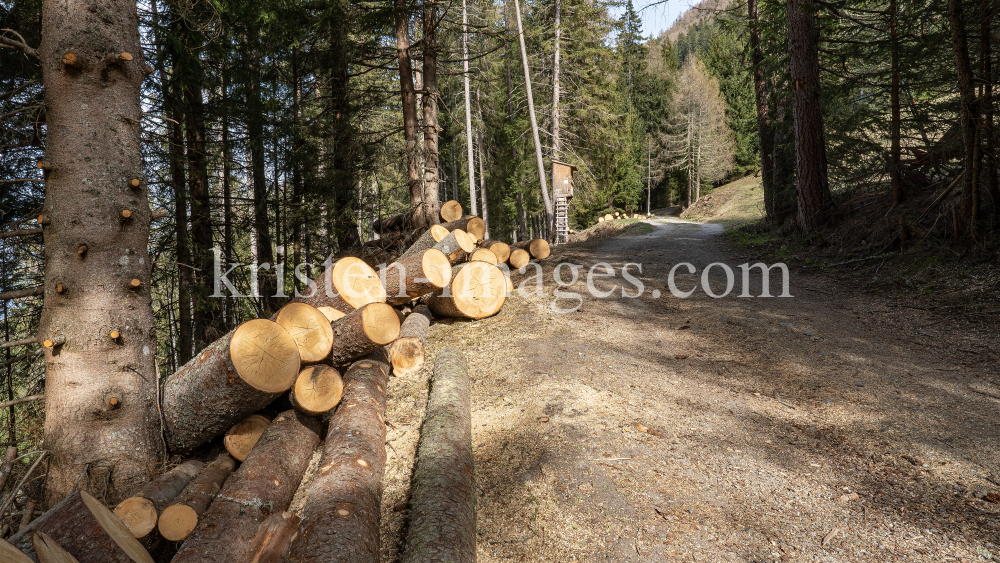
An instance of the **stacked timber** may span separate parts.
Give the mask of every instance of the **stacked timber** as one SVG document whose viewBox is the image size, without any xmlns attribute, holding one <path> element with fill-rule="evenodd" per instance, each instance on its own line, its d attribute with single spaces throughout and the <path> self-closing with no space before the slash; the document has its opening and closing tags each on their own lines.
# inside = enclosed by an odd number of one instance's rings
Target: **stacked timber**
<svg viewBox="0 0 1000 563">
<path fill-rule="evenodd" d="M 0 561 L 147 563 L 170 560 L 176 563 L 378 561 L 382 484 L 385 461 L 385 414 L 388 377 L 412 374 L 424 367 L 428 330 L 435 318 L 480 319 L 499 313 L 511 291 L 510 268 L 549 257 L 549 244 L 540 238 L 512 245 L 485 239 L 485 223 L 452 200 L 441 207 L 442 224 L 432 226 L 390 265 L 377 271 L 359 258 L 345 257 L 332 264 L 295 299 L 270 318 L 247 321 L 208 346 L 164 382 L 161 397 L 165 442 L 173 464 L 112 510 L 85 490 L 78 490 L 26 526 L 7 543 L 0 540 Z M 447 350 L 438 356 L 414 477 L 412 517 L 403 561 L 432 561 L 431 552 L 462 562 L 475 551 L 468 375 L 464 359 Z M 383 221 L 400 239 L 413 240 L 405 219 Z M 306 504 L 299 515 L 286 512 L 298 488 L 302 487 Z M 320 462 L 308 486 L 301 481 L 314 454 Z M 433 452 L 441 452 L 445 475 L 435 476 Z M 317 452 L 322 424 L 326 425 L 323 451 Z"/>
</svg>

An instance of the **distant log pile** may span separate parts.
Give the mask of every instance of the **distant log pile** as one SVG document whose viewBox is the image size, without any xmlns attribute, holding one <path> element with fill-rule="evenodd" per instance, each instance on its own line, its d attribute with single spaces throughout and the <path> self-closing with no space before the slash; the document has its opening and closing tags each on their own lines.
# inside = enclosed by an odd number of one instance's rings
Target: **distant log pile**
<svg viewBox="0 0 1000 563">
<path fill-rule="evenodd" d="M 172 561 L 176 563 L 378 561 L 380 508 L 385 451 L 385 409 L 389 375 L 406 376 L 423 367 L 428 330 L 434 318 L 481 319 L 499 313 L 512 289 L 508 270 L 550 255 L 549 243 L 541 238 L 514 244 L 486 239 L 486 224 L 453 201 L 441 206 L 441 223 L 418 236 L 408 232 L 409 214 L 381 221 L 375 228 L 395 233 L 383 237 L 415 241 L 391 264 L 379 272 L 357 257 L 340 258 L 271 319 L 249 320 L 207 347 L 163 383 L 161 404 L 166 445 L 175 462 L 112 510 L 85 491 L 76 491 L 0 545 L 0 561 L 131 562 Z M 464 357 L 452 349 L 436 363 L 427 423 L 423 429 L 413 499 L 415 517 L 406 561 L 428 560 L 428 550 L 446 552 L 457 561 L 475 559 L 469 383 Z M 286 512 L 322 437 L 325 436 L 318 468 L 308 485 L 305 508 L 298 513 Z M 430 459 L 440 450 L 452 457 L 442 478 L 435 477 Z M 458 543 L 447 546 L 452 528 Z"/>
</svg>

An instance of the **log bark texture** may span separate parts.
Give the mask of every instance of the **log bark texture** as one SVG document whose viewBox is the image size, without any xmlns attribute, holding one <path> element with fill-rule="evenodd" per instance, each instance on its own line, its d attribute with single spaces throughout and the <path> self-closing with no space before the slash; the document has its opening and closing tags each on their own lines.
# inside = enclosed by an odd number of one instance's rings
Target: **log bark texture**
<svg viewBox="0 0 1000 563">
<path fill-rule="evenodd" d="M 385 425 L 383 421 L 389 365 L 372 358 L 365 358 L 353 364 L 344 375 L 345 391 L 341 405 L 331 418 L 320 465 L 309 490 L 298 537 L 294 542 L 289 553 L 289 561 L 295 563 L 378 563 L 380 548 L 379 536 L 382 481 L 386 457 L 385 448 Z"/>
<path fill-rule="evenodd" d="M 247 459 L 225 484 L 195 530 L 187 539 L 174 559 L 174 563 L 219 563 L 237 561 L 248 551 L 259 527 L 270 514 L 286 510 L 300 482 L 319 439 L 319 424 L 316 419 L 291 410 L 280 414 L 271 424 Z"/>
<path fill-rule="evenodd" d="M 474 563 L 476 559 L 476 519 L 473 453 L 471 435 L 471 400 L 468 368 L 464 354 L 454 348 L 446 348 L 437 353 L 425 417 L 421 431 L 409 502 L 410 512 L 401 563 Z"/>
<path fill-rule="evenodd" d="M 409 314 L 400 327 L 399 337 L 386 348 L 391 360 L 392 369 L 396 375 L 401 376 L 409 374 L 417 370 L 423 365 L 425 358 L 426 335 L 432 320 L 431 310 L 425 305 L 419 305 Z"/>
<path fill-rule="evenodd" d="M 383 270 L 385 288 L 389 305 L 399 305 L 442 288 L 450 282 L 451 272 L 451 264 L 446 254 L 434 248 L 422 252 L 409 255 L 390 265 Z"/>
<path fill-rule="evenodd" d="M 171 541 L 181 541 L 196 527 L 199 518 L 205 511 L 236 467 L 236 461 L 227 453 L 223 453 L 201 471 L 185 488 L 172 504 L 163 510 L 158 522 L 158 529 L 162 536 Z"/>
<path fill-rule="evenodd" d="M 229 430 L 234 424 L 265 407 L 292 385 L 300 370 L 297 346 L 292 338 L 283 328 L 279 331 L 263 323 L 280 326 L 264 319 L 257 319 L 246 323 L 210 345 L 196 357 L 167 379 L 164 385 L 162 404 L 168 446 L 171 452 L 182 454 L 189 453 L 205 442 Z M 237 343 L 237 356 L 233 357 L 231 344 L 239 331 L 258 331 L 258 326 L 274 337 L 255 344 L 251 334 L 246 340 L 249 344 L 247 352 Z M 254 374 L 268 379 L 267 388 L 261 389 L 245 381 L 238 364 L 256 362 L 256 366 L 268 368 Z M 251 352 L 258 354 L 258 358 L 251 358 Z"/>
<path fill-rule="evenodd" d="M 279 563 L 286 547 L 298 531 L 298 526 L 301 521 L 300 517 L 290 512 L 281 512 L 272 514 L 262 523 L 255 536 L 250 548 L 239 563 Z"/>
<path fill-rule="evenodd" d="M 332 323 L 335 339 L 329 360 L 334 365 L 342 365 L 375 351 L 396 339 L 399 332 L 399 318 L 391 307 L 383 303 L 371 303 Z"/>
<path fill-rule="evenodd" d="M 167 507 L 204 468 L 204 463 L 197 460 L 188 460 L 172 469 L 149 483 L 136 495 L 125 500 L 116 507 L 114 512 L 125 524 L 136 538 L 144 538 L 154 530 L 160 513 Z"/>
<path fill-rule="evenodd" d="M 145 549 L 122 522 L 107 507 L 84 491 L 73 491 L 65 499 L 9 539 L 10 543 L 32 557 L 36 557 L 32 541 L 32 533 L 44 532 L 82 563 L 154 563 Z"/>
</svg>

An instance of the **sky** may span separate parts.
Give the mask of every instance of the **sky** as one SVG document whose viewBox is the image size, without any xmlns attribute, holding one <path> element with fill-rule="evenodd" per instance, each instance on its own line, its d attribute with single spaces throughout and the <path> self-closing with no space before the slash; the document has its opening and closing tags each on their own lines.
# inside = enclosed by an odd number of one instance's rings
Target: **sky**
<svg viewBox="0 0 1000 563">
<path fill-rule="evenodd" d="M 679 16 L 697 2 L 697 0 L 668 0 L 664 2 L 659 2 L 647 0 L 633 0 L 635 8 L 639 13 L 643 24 L 642 32 L 645 37 L 657 37 L 661 33 L 669 28 Z"/>
</svg>

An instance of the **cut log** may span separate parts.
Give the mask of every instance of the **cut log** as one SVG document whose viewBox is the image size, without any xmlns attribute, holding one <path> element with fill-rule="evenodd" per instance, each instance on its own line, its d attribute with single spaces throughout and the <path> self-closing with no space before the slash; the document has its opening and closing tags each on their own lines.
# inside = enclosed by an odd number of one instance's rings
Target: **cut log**
<svg viewBox="0 0 1000 563">
<path fill-rule="evenodd" d="M 260 526 L 249 549 L 240 563 L 280 563 L 283 552 L 292 538 L 298 531 L 300 517 L 290 512 L 279 512 L 270 515 Z"/>
<path fill-rule="evenodd" d="M 265 407 L 293 384 L 300 370 L 300 358 L 297 345 L 291 335 L 277 323 L 264 319 L 256 319 L 244 323 L 224 337 L 211 344 L 196 357 L 167 379 L 163 389 L 163 409 L 168 446 L 171 452 L 181 454 L 189 453 L 205 442 L 225 432 L 234 424 L 249 415 Z"/>
<path fill-rule="evenodd" d="M 32 540 L 36 555 L 40 563 L 79 563 L 77 559 L 60 546 L 56 541 L 43 532 L 32 533 Z"/>
<path fill-rule="evenodd" d="M 435 316 L 439 316 L 478 319 L 488 317 L 498 312 L 506 299 L 507 287 L 503 272 L 495 266 L 485 262 L 471 262 L 461 266 L 448 288 L 431 296 L 426 303 Z"/>
<path fill-rule="evenodd" d="M 494 265 L 498 263 L 497 257 L 490 249 L 481 248 L 474 251 L 466 256 L 467 261 L 472 262 L 476 261 L 485 262 Z"/>
<path fill-rule="evenodd" d="M 232 426 L 227 432 L 224 439 L 224 445 L 228 453 L 235 459 L 240 462 L 244 461 L 272 421 L 268 418 L 259 414 L 253 414 Z"/>
<path fill-rule="evenodd" d="M 462 229 L 477 240 L 482 240 L 485 236 L 486 230 L 486 226 L 484 221 L 478 217 L 470 215 L 458 220 L 442 224 L 440 225 L 449 231 L 457 229 Z"/>
<path fill-rule="evenodd" d="M 215 501 L 203 515 L 197 527 L 186 540 L 175 557 L 173 563 L 226 563 L 241 560 L 249 549 L 258 529 L 269 514 L 286 510 L 301 480 L 319 440 L 319 422 L 314 418 L 289 409 L 277 416 L 243 464 L 224 484 Z"/>
<path fill-rule="evenodd" d="M 444 227 L 439 224 L 437 225 L 432 225 L 429 230 L 429 233 L 435 242 L 439 242 L 445 238 L 450 231 Z"/>
<path fill-rule="evenodd" d="M 604 221 L 611 221 L 614 217 L 610 214 L 605 214 L 604 217 Z"/>
<path fill-rule="evenodd" d="M 159 514 L 167 507 L 204 468 L 204 463 L 197 460 L 188 460 L 160 476 L 143 487 L 139 494 L 128 498 L 115 507 L 114 512 L 130 530 L 134 537 L 141 539 L 147 536 L 155 529 Z"/>
<path fill-rule="evenodd" d="M 458 220 L 463 217 L 463 210 L 461 205 L 458 201 L 450 200 L 441 205 L 440 214 L 441 220 L 445 223 Z"/>
<path fill-rule="evenodd" d="M 77 558 L 80 563 L 154 563 L 147 551 L 113 512 L 85 491 L 74 491 L 58 504 L 9 539 L 10 543 L 30 556 L 36 556 L 31 536 L 36 533 L 44 533 Z"/>
<path fill-rule="evenodd" d="M 0 539 L 0 560 L 4 563 L 34 563 L 32 559 L 23 553 L 22 551 L 5 540 Z"/>
<path fill-rule="evenodd" d="M 325 315 L 328 321 L 332 322 L 338 319 L 343 317 L 346 313 L 329 306 L 321 306 L 316 308 Z"/>
<path fill-rule="evenodd" d="M 414 372 L 420 368 L 424 362 L 425 357 L 426 335 L 432 319 L 430 309 L 425 305 L 420 305 L 415 308 L 401 325 L 398 338 L 387 347 L 393 371 L 397 376 L 404 376 Z"/>
<path fill-rule="evenodd" d="M 514 269 L 519 269 L 529 262 L 531 257 L 527 250 L 516 248 L 512 249 L 507 263 Z"/>
<path fill-rule="evenodd" d="M 445 287 L 450 282 L 451 272 L 451 265 L 447 255 L 434 247 L 419 254 L 413 254 L 387 266 L 382 272 L 387 298 L 387 303 L 391 305 L 398 305 Z"/>
<path fill-rule="evenodd" d="M 289 303 L 278 312 L 274 320 L 288 331 L 297 344 L 301 361 L 305 363 L 314 363 L 320 361 L 328 356 L 333 342 L 333 334 L 330 325 L 331 321 L 324 313 L 315 307 L 304 303 Z"/>
<path fill-rule="evenodd" d="M 343 381 L 338 370 L 325 365 L 309 366 L 300 373 L 290 393 L 290 400 L 295 408 L 307 414 L 316 415 L 330 411 L 340 402 L 343 392 Z"/>
<path fill-rule="evenodd" d="M 406 213 L 379 219 L 373 222 L 372 226 L 374 231 L 380 234 L 388 233 L 394 231 L 410 230 L 412 227 L 412 212 L 406 212 Z"/>
<path fill-rule="evenodd" d="M 451 260 L 452 256 L 456 256 L 462 252 L 472 252 L 475 248 L 475 244 L 473 239 L 468 234 L 458 228 L 432 247 L 441 251 Z"/>
<path fill-rule="evenodd" d="M 398 317 L 391 306 L 381 303 L 371 303 L 349 314 L 332 324 L 335 339 L 329 360 L 333 365 L 342 365 L 368 354 L 398 338 L 400 325 Z"/>
<path fill-rule="evenodd" d="M 528 251 L 532 258 L 543 259 L 550 257 L 551 249 L 549 244 L 545 239 L 538 238 L 528 241 L 524 241 L 516 243 L 511 247 Z"/>
<path fill-rule="evenodd" d="M 292 301 L 309 304 L 315 307 L 328 306 L 346 313 L 372 302 L 385 302 L 386 294 L 376 271 L 361 259 L 354 257 L 345 257 L 334 263 L 332 268 L 327 268 L 321 276 L 314 281 L 317 289 L 308 296 L 297 297 Z"/>
<path fill-rule="evenodd" d="M 200 516 L 206 511 L 212 500 L 235 469 L 236 461 L 227 453 L 223 453 L 203 469 L 199 475 L 188 485 L 177 499 L 161 513 L 158 523 L 158 530 L 163 537 L 170 541 L 179 541 L 185 539 L 197 526 Z"/>
<path fill-rule="evenodd" d="M 476 559 L 476 520 L 473 452 L 472 448 L 470 380 L 465 355 L 456 349 L 446 348 L 437 353 L 411 484 L 409 523 L 401 559 L 401 563 L 474 563 Z"/>
<path fill-rule="evenodd" d="M 506 263 L 509 257 L 511 250 L 509 245 L 500 241 L 484 241 L 480 247 L 491 250 L 495 255 L 498 263 Z"/>
<path fill-rule="evenodd" d="M 384 412 L 389 366 L 372 358 L 365 358 L 353 364 L 344 375 L 345 387 L 343 402 L 331 418 L 320 464 L 309 488 L 298 536 L 293 542 L 288 558 L 291 563 L 378 563 L 380 548 L 379 537 L 382 482 L 386 458 Z"/>
</svg>

